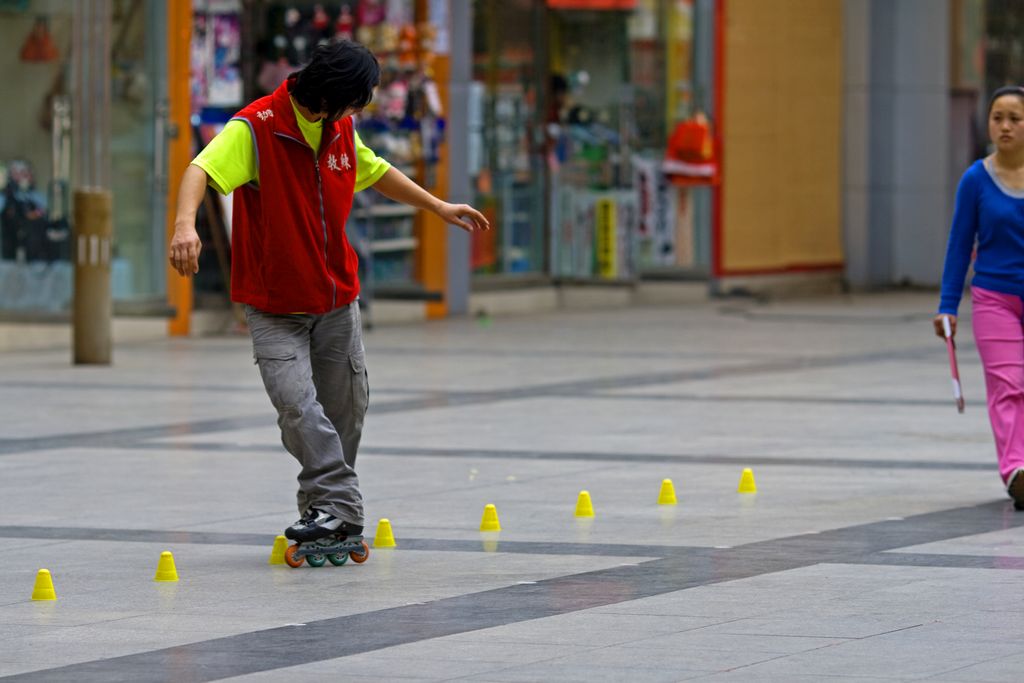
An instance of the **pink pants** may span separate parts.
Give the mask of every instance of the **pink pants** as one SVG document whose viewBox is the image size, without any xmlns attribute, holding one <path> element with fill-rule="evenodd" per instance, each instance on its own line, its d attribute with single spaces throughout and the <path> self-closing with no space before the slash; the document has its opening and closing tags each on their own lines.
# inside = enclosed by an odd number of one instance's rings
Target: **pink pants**
<svg viewBox="0 0 1024 683">
<path fill-rule="evenodd" d="M 1024 300 L 1019 296 L 1000 293 L 972 286 L 972 328 L 984 369 L 989 414 L 995 441 L 1000 473 L 1005 482 L 1016 469 L 1024 466 L 1024 321 Z"/>
</svg>

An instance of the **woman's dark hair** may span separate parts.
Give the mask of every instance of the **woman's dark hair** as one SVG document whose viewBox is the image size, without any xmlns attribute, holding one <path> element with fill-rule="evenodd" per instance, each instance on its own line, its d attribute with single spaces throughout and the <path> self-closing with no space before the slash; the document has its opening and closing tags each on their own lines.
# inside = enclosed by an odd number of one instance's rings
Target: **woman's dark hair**
<svg viewBox="0 0 1024 683">
<path fill-rule="evenodd" d="M 290 78 L 290 93 L 297 102 L 313 112 L 325 112 L 329 120 L 334 120 L 348 108 L 361 109 L 371 102 L 374 88 L 380 83 L 380 66 L 372 52 L 363 45 L 347 40 L 341 40 L 316 47 L 308 64 Z"/>
<path fill-rule="evenodd" d="M 999 88 L 993 92 L 989 100 L 988 109 L 989 114 L 991 114 L 992 108 L 996 100 L 1007 95 L 1012 95 L 1017 97 L 1024 101 L 1024 87 L 1011 85 L 1012 86 L 1004 86 Z"/>
</svg>

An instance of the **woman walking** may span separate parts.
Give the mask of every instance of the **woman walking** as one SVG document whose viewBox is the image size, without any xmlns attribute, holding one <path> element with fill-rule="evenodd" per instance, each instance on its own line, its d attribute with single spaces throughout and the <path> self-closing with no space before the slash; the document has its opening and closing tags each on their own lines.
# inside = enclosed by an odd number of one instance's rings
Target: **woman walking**
<svg viewBox="0 0 1024 683">
<path fill-rule="evenodd" d="M 990 99 L 988 113 L 988 134 L 996 151 L 968 167 L 959 184 L 943 272 L 940 306 L 933 321 L 936 335 L 944 337 L 943 319 L 948 317 L 952 333 L 956 333 L 957 313 L 972 252 L 977 244 L 974 266 L 975 275 L 971 284 L 972 328 L 984 369 L 989 414 L 996 446 L 1000 475 L 1017 510 L 1024 510 L 1024 87 L 1008 86 L 996 90 Z"/>
</svg>

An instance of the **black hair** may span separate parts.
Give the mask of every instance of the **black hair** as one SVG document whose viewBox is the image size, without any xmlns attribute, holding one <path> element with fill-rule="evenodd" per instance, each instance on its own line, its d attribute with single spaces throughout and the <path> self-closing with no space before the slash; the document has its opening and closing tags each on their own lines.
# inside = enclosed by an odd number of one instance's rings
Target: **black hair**
<svg viewBox="0 0 1024 683">
<path fill-rule="evenodd" d="M 339 40 L 314 48 L 309 64 L 290 76 L 290 92 L 294 100 L 314 113 L 325 112 L 328 120 L 334 120 L 349 108 L 361 109 L 371 102 L 374 88 L 379 84 L 381 71 L 378 61 L 371 51 L 361 44 L 347 40 Z"/>
<path fill-rule="evenodd" d="M 994 91 L 989 99 L 988 110 L 990 115 L 995 101 L 1001 97 L 1009 95 L 1015 96 L 1024 101 L 1024 87 L 1020 86 L 1011 85 L 1001 87 Z"/>
</svg>

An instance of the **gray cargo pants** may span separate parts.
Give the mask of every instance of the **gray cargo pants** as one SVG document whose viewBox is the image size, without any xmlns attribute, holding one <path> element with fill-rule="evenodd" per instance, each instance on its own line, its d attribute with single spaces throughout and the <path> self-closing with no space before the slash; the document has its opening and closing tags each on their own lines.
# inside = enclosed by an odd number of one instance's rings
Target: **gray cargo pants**
<svg viewBox="0 0 1024 683">
<path fill-rule="evenodd" d="M 297 502 L 300 515 L 313 506 L 352 524 L 364 526 L 363 502 L 354 466 L 369 398 L 369 393 L 358 301 L 321 315 L 297 314 L 270 314 L 246 305 L 246 316 L 255 355 L 267 394 L 276 410 L 283 444 L 301 465 Z"/>
</svg>

